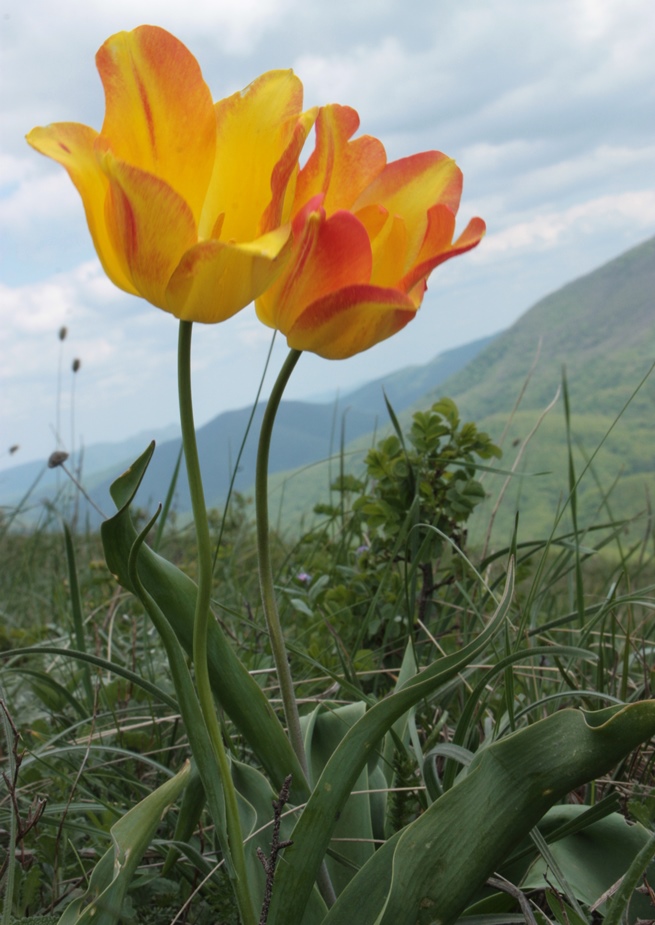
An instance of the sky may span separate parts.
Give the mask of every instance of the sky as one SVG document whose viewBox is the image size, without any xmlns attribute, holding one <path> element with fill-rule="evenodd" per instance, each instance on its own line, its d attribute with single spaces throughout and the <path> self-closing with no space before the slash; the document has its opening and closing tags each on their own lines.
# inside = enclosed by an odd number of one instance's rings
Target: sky
<svg viewBox="0 0 655 925">
<path fill-rule="evenodd" d="M 348 361 L 332 362 L 304 354 L 285 394 L 294 399 L 326 398 L 405 366 L 427 362 L 442 351 L 507 328 L 539 299 L 655 233 L 655 6 L 651 0 L 423 0 L 195 0 L 166 4 L 155 0 L 0 0 L 0 468 L 46 457 L 55 449 L 118 440 L 177 422 L 176 318 L 116 289 L 103 274 L 90 241 L 80 200 L 63 168 L 29 149 L 23 137 L 33 126 L 72 120 L 101 128 L 105 101 L 94 61 L 97 48 L 112 34 L 147 22 L 164 27 L 181 39 L 198 59 L 215 100 L 231 94 L 268 69 L 291 66 L 304 83 L 306 107 L 335 101 L 358 109 L 362 131 L 382 139 L 390 160 L 435 148 L 455 158 L 465 177 L 458 222 L 461 231 L 473 215 L 485 218 L 489 232 L 477 250 L 446 263 L 432 274 L 424 303 L 415 320 L 393 338 Z M 196 422 L 200 425 L 224 410 L 247 406 L 255 397 L 272 336 L 249 307 L 222 325 L 193 327 L 193 381 Z M 287 352 L 283 338 L 277 337 L 264 395 Z"/>
</svg>

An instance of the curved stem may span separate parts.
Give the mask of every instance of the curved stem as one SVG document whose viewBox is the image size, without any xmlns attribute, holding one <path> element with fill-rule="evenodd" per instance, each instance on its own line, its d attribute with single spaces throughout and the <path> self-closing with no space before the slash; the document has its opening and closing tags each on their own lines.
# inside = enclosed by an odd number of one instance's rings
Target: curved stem
<svg viewBox="0 0 655 925">
<path fill-rule="evenodd" d="M 256 467 L 256 479 L 255 488 L 257 539 L 260 582 L 263 607 L 270 637 L 273 655 L 276 666 L 290 742 L 308 783 L 309 777 L 308 768 L 290 667 L 276 603 L 270 553 L 268 498 L 268 466 L 271 436 L 278 408 L 287 383 L 301 355 L 300 351 L 292 349 L 281 369 L 268 401 L 261 425 Z M 317 874 L 317 884 L 322 895 L 329 908 L 336 902 L 336 895 L 324 860 Z"/>
<path fill-rule="evenodd" d="M 190 363 L 192 322 L 180 321 L 178 351 L 178 387 L 182 436 L 198 549 L 198 588 L 194 623 L 193 646 L 193 659 L 198 697 L 224 788 L 226 819 L 230 853 L 236 876 L 234 885 L 243 925 L 254 925 L 256 919 L 249 891 L 241 827 L 238 813 L 237 798 L 231 775 L 229 762 L 224 746 L 210 686 L 207 656 L 207 634 L 209 621 L 212 577 L 212 561 L 209 529 L 198 455 L 192 403 Z"/>
<path fill-rule="evenodd" d="M 284 390 L 301 353 L 292 349 L 282 367 L 269 398 L 262 422 L 257 458 L 255 491 L 259 572 L 263 607 L 269 632 L 273 657 L 275 662 L 290 742 L 307 778 L 308 770 L 290 667 L 276 604 L 270 552 L 268 504 L 268 462 L 273 425 Z"/>
</svg>

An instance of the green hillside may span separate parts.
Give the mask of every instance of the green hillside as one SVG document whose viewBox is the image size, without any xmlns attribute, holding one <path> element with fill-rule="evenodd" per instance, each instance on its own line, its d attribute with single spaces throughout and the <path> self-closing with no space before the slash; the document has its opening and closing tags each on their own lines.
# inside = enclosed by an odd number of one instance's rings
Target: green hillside
<svg viewBox="0 0 655 925">
<path fill-rule="evenodd" d="M 479 417 L 510 408 L 537 356 L 537 366 L 522 404 L 523 408 L 541 409 L 550 401 L 561 379 L 561 366 L 566 366 L 573 406 L 578 413 L 609 413 L 623 397 L 625 388 L 634 385 L 640 369 L 646 370 L 655 359 L 655 239 L 651 239 L 591 273 L 576 280 L 539 302 L 463 370 L 446 380 L 444 386 L 460 403 L 465 414 Z M 642 408 L 652 407 L 645 394 L 637 400 Z"/>
<path fill-rule="evenodd" d="M 468 367 L 445 382 L 442 388 L 456 399 L 463 414 L 499 437 L 526 382 L 525 392 L 505 440 L 504 468 L 513 464 L 520 446 L 556 393 L 565 370 L 568 383 L 576 476 L 580 475 L 590 457 L 612 430 L 580 485 L 580 513 L 583 524 L 609 519 L 602 502 L 603 493 L 611 490 L 609 510 L 615 518 L 628 518 L 646 509 L 655 484 L 655 375 L 650 375 L 617 423 L 616 419 L 655 361 L 655 239 L 648 241 L 539 302 Z M 551 475 L 512 479 L 495 525 L 495 536 L 500 543 L 509 535 L 517 509 L 526 531 L 547 531 L 568 487 L 568 460 L 564 405 L 562 396 L 527 446 L 517 470 L 524 473 L 548 470 Z M 493 497 L 500 491 L 499 479 L 488 478 L 486 484 Z M 487 513 L 479 512 L 477 520 L 482 521 Z"/>
<path fill-rule="evenodd" d="M 571 412 L 571 429 L 577 477 L 608 433 L 612 430 L 579 487 L 580 522 L 589 524 L 608 519 L 608 507 L 615 518 L 631 517 L 646 508 L 655 488 L 655 373 L 648 378 L 616 425 L 617 417 L 655 361 L 655 239 L 651 239 L 540 301 L 464 368 L 418 400 L 412 408 L 425 408 L 442 395 L 449 395 L 457 401 L 463 417 L 475 422 L 498 442 L 506 428 L 502 469 L 511 469 L 521 447 L 556 394 L 566 369 Z M 517 509 L 524 538 L 549 529 L 567 493 L 568 479 L 567 437 L 562 394 L 524 450 L 495 519 L 494 538 L 499 544 L 508 541 Z M 284 521 L 290 524 L 318 498 L 326 499 L 329 482 L 327 466 L 315 466 L 297 473 L 274 476 L 274 499 L 284 497 Z M 505 480 L 501 475 L 486 474 L 483 481 L 491 497 L 489 503 L 482 506 L 473 527 L 478 538 L 486 528 L 490 512 Z M 349 465 L 357 468 L 372 439 L 369 435 L 347 447 Z M 411 416 L 411 409 L 398 416 L 405 424 Z M 608 502 L 603 503 L 603 495 L 614 486 Z"/>
</svg>

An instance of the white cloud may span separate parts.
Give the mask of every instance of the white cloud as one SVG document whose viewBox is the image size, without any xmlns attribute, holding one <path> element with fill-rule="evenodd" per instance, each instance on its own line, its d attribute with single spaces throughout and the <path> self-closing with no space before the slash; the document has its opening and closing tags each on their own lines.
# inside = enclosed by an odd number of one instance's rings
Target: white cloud
<svg viewBox="0 0 655 925">
<path fill-rule="evenodd" d="M 586 235 L 594 232 L 600 223 L 616 231 L 625 227 L 636 229 L 644 235 L 655 230 L 655 190 L 642 190 L 610 196 L 603 196 L 558 212 L 542 213 L 527 221 L 517 223 L 495 234 L 488 235 L 482 247 L 473 258 L 481 262 L 493 260 L 501 253 L 512 251 L 553 248 L 573 239 L 577 235 Z"/>
<path fill-rule="evenodd" d="M 72 218 L 79 220 L 83 215 L 79 197 L 67 175 L 61 168 L 49 169 L 37 175 L 37 170 L 32 170 L 27 159 L 21 171 L 23 176 L 12 191 L 0 198 L 0 229 L 15 234 L 23 234 L 33 226 L 45 222 L 54 228 L 57 224 L 61 230 L 63 223 Z"/>
<path fill-rule="evenodd" d="M 483 143 L 465 148 L 458 159 L 467 179 L 472 179 L 477 189 L 484 188 L 488 202 L 491 195 L 495 197 L 493 209 L 499 222 L 510 221 L 517 211 L 527 212 L 534 207 L 544 210 L 556 203 L 562 205 L 570 201 L 584 200 L 595 193 L 614 194 L 625 189 L 628 176 L 633 187 L 648 186 L 655 173 L 655 144 L 631 147 L 603 144 L 568 157 L 558 143 L 523 140 L 497 144 Z M 511 183 L 506 179 L 512 177 Z"/>
</svg>

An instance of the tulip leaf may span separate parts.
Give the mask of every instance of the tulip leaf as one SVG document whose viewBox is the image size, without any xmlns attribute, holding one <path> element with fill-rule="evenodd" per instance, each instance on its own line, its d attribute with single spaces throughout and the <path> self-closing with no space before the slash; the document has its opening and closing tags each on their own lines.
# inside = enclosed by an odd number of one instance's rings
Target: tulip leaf
<svg viewBox="0 0 655 925">
<path fill-rule="evenodd" d="M 485 648 L 502 626 L 510 606 L 513 589 L 514 565 L 510 560 L 504 593 L 495 614 L 477 638 L 456 652 L 439 659 L 420 673 L 411 677 L 395 692 L 371 708 L 346 734 L 326 765 L 292 834 L 293 847 L 286 852 L 284 865 L 279 868 L 275 881 L 268 923 L 272 925 L 300 925 L 303 911 L 339 816 L 363 768 L 375 755 L 381 739 L 397 720 L 421 700 L 455 677 Z"/>
<path fill-rule="evenodd" d="M 267 779 L 255 768 L 232 758 L 231 765 L 231 774 L 237 792 L 240 816 L 245 845 L 245 850 L 250 889 L 255 900 L 261 904 L 264 895 L 265 881 L 263 868 L 257 853 L 259 848 L 267 858 L 270 853 L 274 816 L 273 801 L 278 798 Z M 325 904 L 315 887 L 305 914 L 304 925 L 319 925 L 323 920 L 327 911 Z M 280 840 L 284 841 L 289 838 L 293 824 L 293 815 L 285 815 L 283 811 L 280 823 Z M 284 852 L 277 863 L 284 864 Z"/>
<path fill-rule="evenodd" d="M 364 793 L 350 796 L 343 807 L 333 833 L 335 856 L 327 858 L 327 865 L 331 880 L 338 895 L 345 887 L 355 872 L 366 863 L 373 854 L 373 837 L 372 800 L 366 792 L 371 787 L 370 778 L 376 767 L 363 767 L 353 789 Z M 305 749 L 310 772 L 310 780 L 317 780 L 346 733 L 365 713 L 365 703 L 358 702 L 335 707 L 322 702 L 309 717 L 305 717 L 304 730 Z"/>
<path fill-rule="evenodd" d="M 111 497 L 119 511 L 129 506 L 134 498 L 146 472 L 155 450 L 155 441 L 152 441 L 143 453 L 128 468 L 122 475 L 111 484 L 110 489 Z"/>
<path fill-rule="evenodd" d="M 69 904 L 59 920 L 59 925 L 113 925 L 120 921 L 123 902 L 133 876 L 156 831 L 158 825 L 167 808 L 175 801 L 186 784 L 190 774 L 191 767 L 187 762 L 181 770 L 130 810 L 111 828 L 112 845 L 96 865 L 91 875 L 86 893 Z"/>
<path fill-rule="evenodd" d="M 179 811 L 173 838 L 173 842 L 185 842 L 190 839 L 202 815 L 206 802 L 206 795 L 200 774 L 196 765 L 192 765 L 191 773 L 185 787 Z M 172 870 L 180 853 L 178 847 L 170 846 L 161 874 L 164 878 Z"/>
<path fill-rule="evenodd" d="M 280 723 L 266 697 L 234 652 L 216 621 L 211 620 L 208 629 L 208 666 L 213 691 L 222 706 L 242 733 L 270 776 L 274 786 L 279 789 L 289 772 L 293 775 L 293 797 L 299 802 L 307 799 L 308 791 L 302 770 Z M 190 578 L 145 544 L 139 554 L 138 569 L 141 582 L 165 616 L 186 652 L 192 654 L 195 605 L 197 587 Z M 130 552 L 137 538 L 137 533 L 130 514 L 130 508 L 154 451 L 153 443 L 112 485 L 110 491 L 119 512 L 102 524 L 101 532 L 107 565 L 119 583 L 128 590 L 135 592 L 128 570 Z"/>
<path fill-rule="evenodd" d="M 649 831 L 640 824 L 629 825 L 620 813 L 615 812 L 579 831 L 549 845 L 549 850 L 561 870 L 566 871 L 566 879 L 577 900 L 590 907 L 624 876 L 642 850 L 649 843 Z M 516 880 L 523 890 L 545 889 L 552 881 L 543 858 L 538 857 L 529 866 L 522 878 Z M 561 824 L 574 820 L 589 808 L 581 805 L 566 805 L 553 808 L 539 827 L 544 835 Z M 632 922 L 637 917 L 645 919 L 652 910 L 649 898 L 635 894 L 632 898 L 630 909 Z M 649 882 L 655 883 L 655 861 L 651 860 L 648 873 Z M 509 871 L 503 871 L 503 875 L 514 881 Z M 602 914 L 605 910 L 604 904 L 598 909 Z"/>
<path fill-rule="evenodd" d="M 357 907 L 357 925 L 426 925 L 437 922 L 447 925 L 455 921 L 478 890 L 508 854 L 537 824 L 551 806 L 574 788 L 607 772 L 636 747 L 655 733 L 655 700 L 588 713 L 567 708 L 479 751 L 465 776 L 434 802 L 422 816 L 386 844 L 350 883 L 326 918 L 325 925 L 351 925 L 353 908 Z"/>
</svg>

